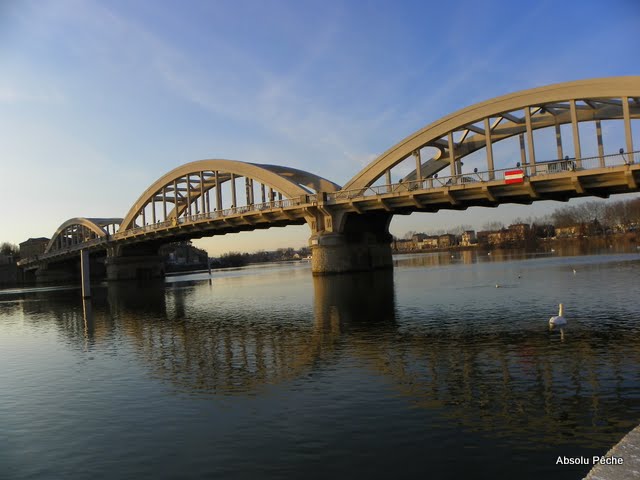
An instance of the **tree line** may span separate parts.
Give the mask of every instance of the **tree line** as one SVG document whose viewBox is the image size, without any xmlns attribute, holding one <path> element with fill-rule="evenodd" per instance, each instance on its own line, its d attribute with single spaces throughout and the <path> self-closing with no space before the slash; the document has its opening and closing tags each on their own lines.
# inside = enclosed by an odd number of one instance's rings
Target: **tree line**
<svg viewBox="0 0 640 480">
<path fill-rule="evenodd" d="M 4 242 L 0 244 L 0 254 L 2 255 L 18 257 L 19 255 L 19 247 L 16 245 L 8 242 Z"/>
<path fill-rule="evenodd" d="M 211 258 L 211 267 L 216 268 L 239 267 L 254 263 L 260 263 L 286 261 L 307 257 L 310 253 L 310 247 L 303 247 L 299 249 L 289 248 L 283 248 L 272 251 L 260 251 L 252 253 L 230 252 L 224 254 L 217 258 Z"/>
</svg>

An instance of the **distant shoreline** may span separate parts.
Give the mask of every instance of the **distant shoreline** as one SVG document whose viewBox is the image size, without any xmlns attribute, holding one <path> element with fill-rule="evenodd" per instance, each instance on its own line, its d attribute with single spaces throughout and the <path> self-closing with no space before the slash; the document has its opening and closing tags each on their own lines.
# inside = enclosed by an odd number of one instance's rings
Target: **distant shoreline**
<svg viewBox="0 0 640 480">
<path fill-rule="evenodd" d="M 516 244 L 495 245 L 481 244 L 476 244 L 465 246 L 458 245 L 439 248 L 430 248 L 410 250 L 397 250 L 392 248 L 392 254 L 397 255 L 437 252 L 449 252 L 472 251 L 489 252 L 495 250 L 505 250 L 538 249 L 546 247 L 551 250 L 554 246 L 573 245 L 577 245 L 606 248 L 607 244 L 616 243 L 614 244 L 626 243 L 640 245 L 640 239 L 636 231 L 612 234 L 587 236 L 579 237 L 561 237 L 537 238 L 533 241 L 529 242 L 520 242 Z"/>
</svg>

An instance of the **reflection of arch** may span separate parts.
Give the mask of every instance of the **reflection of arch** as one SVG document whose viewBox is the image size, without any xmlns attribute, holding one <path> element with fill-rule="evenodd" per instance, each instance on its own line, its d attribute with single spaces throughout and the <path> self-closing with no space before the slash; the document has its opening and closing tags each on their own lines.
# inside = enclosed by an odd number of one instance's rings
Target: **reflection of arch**
<svg viewBox="0 0 640 480">
<path fill-rule="evenodd" d="M 246 321 L 251 318 L 262 319 L 267 311 L 247 302 L 247 312 L 217 312 L 213 322 L 210 310 L 197 307 L 202 300 L 198 293 L 203 283 L 188 284 L 181 282 L 168 288 L 160 284 L 151 287 L 109 286 L 109 309 L 118 320 L 117 327 L 133 340 L 137 352 L 151 368 L 154 374 L 170 381 L 179 389 L 193 393 L 247 394 L 283 382 L 306 375 L 332 347 L 325 331 L 319 332 L 311 321 L 300 321 L 299 312 L 282 313 L 276 329 L 271 322 Z M 150 322 L 150 309 L 152 316 L 158 321 Z"/>
<path fill-rule="evenodd" d="M 364 188 L 372 184 L 390 169 L 413 154 L 419 157 L 420 148 L 431 147 L 438 149 L 434 157 L 421 165 L 420 177 L 429 177 L 451 164 L 451 159 L 456 160 L 487 146 L 487 136 L 492 143 L 541 128 L 571 123 L 574 116 L 576 122 L 629 118 L 640 118 L 640 78 L 630 76 L 577 81 L 552 85 L 518 92 L 495 98 L 466 108 L 444 117 L 405 138 L 378 157 L 344 185 L 343 190 Z M 405 179 L 414 180 L 417 175 L 415 170 Z M 461 137 L 454 140 L 453 133 Z M 524 117 L 519 116 L 524 109 Z"/>
<path fill-rule="evenodd" d="M 447 421 L 472 431 L 482 431 L 484 436 L 534 439 L 532 443 L 562 443 L 567 441 L 566 431 L 571 431 L 571 442 L 586 447 L 603 441 L 603 435 L 609 436 L 604 444 L 613 444 L 620 435 L 636 425 L 633 418 L 617 418 L 613 414 L 620 407 L 615 403 L 624 395 L 625 385 L 613 382 L 600 382 L 600 378 L 615 378 L 632 377 L 638 373 L 637 362 L 620 362 L 616 359 L 639 355 L 636 335 L 628 336 L 628 332 L 595 332 L 589 339 L 573 337 L 575 354 L 568 357 L 563 350 L 549 350 L 548 336 L 525 333 L 510 338 L 509 342 L 496 342 L 496 332 L 467 331 L 463 328 L 422 328 L 418 326 L 406 327 L 401 319 L 402 334 L 379 335 L 377 342 L 353 342 L 355 353 L 368 368 L 393 382 L 393 388 L 417 407 L 441 412 Z M 611 350 L 597 355 L 593 347 L 594 340 L 611 346 Z M 592 427 L 596 424 L 602 425 L 599 430 Z M 559 429 L 559 422 L 568 427 Z M 590 418 L 585 418 L 584 412 L 589 412 Z"/>
<path fill-rule="evenodd" d="M 68 220 L 61 224 L 53 235 L 46 248 L 44 253 L 48 253 L 62 248 L 98 238 L 106 238 L 109 233 L 114 233 L 118 226 L 122 220 L 121 218 L 92 218 L 76 217 Z"/>
<path fill-rule="evenodd" d="M 257 203 L 254 199 L 254 180 L 261 185 L 263 202 L 267 200 L 265 187 L 269 187 L 268 199 L 272 201 L 277 197 L 290 199 L 322 191 L 339 191 L 340 186 L 314 174 L 295 169 L 271 165 L 261 165 L 231 160 L 211 159 L 191 162 L 181 166 L 165 174 L 144 191 L 129 211 L 122 222 L 120 230 L 124 231 L 135 226 L 137 218 L 141 216 L 145 224 L 145 210 L 149 208 L 152 221 L 156 222 L 156 208 L 161 207 L 163 220 L 174 219 L 184 213 L 192 214 L 191 210 L 205 212 L 211 208 L 209 196 L 210 190 L 215 192 L 215 209 L 220 210 L 222 203 L 222 185 L 229 181 L 232 197 L 232 204 L 236 207 L 236 179 L 245 178 L 247 193 L 247 204 Z M 172 204 L 172 210 L 167 214 L 167 203 Z"/>
</svg>

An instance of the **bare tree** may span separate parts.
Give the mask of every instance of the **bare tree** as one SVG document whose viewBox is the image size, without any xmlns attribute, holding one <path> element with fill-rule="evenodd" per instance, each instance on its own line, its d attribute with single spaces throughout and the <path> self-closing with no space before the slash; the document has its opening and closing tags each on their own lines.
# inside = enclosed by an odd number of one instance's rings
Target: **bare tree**
<svg viewBox="0 0 640 480">
<path fill-rule="evenodd" d="M 469 230 L 473 230 L 473 227 L 470 225 L 468 225 L 463 224 L 456 227 L 450 229 L 446 232 L 455 235 L 461 235 L 465 231 Z"/>
<path fill-rule="evenodd" d="M 490 221 L 492 222 L 488 222 L 483 225 L 482 229 L 486 231 L 493 231 L 500 230 L 504 228 L 504 224 L 502 222 L 496 221 Z"/>
<path fill-rule="evenodd" d="M 19 247 L 16 245 L 8 242 L 4 242 L 0 244 L 0 254 L 7 255 L 18 256 L 19 254 Z"/>
</svg>

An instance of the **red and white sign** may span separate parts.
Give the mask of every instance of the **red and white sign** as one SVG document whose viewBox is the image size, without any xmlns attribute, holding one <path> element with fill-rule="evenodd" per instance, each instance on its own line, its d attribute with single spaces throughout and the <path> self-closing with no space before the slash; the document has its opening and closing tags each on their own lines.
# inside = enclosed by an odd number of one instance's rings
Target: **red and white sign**
<svg viewBox="0 0 640 480">
<path fill-rule="evenodd" d="M 505 183 L 507 184 L 522 183 L 524 182 L 524 171 L 520 169 L 517 170 L 505 171 L 504 177 L 505 179 Z"/>
</svg>

